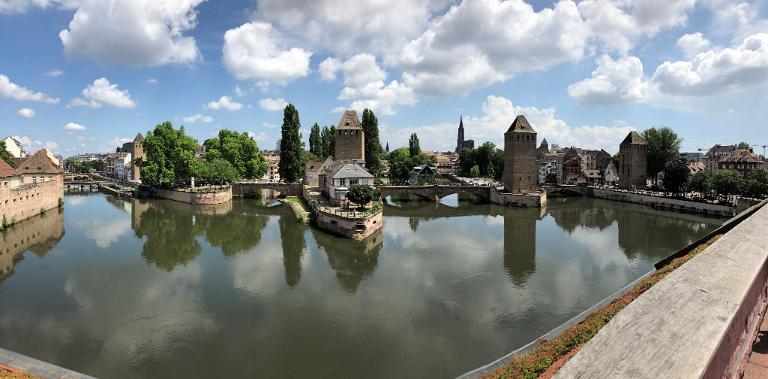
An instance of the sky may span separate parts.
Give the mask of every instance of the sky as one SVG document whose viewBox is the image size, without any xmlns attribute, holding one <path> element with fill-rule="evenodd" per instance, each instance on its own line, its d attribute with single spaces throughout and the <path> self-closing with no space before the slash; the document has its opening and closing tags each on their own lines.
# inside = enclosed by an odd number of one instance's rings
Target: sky
<svg viewBox="0 0 768 379">
<path fill-rule="evenodd" d="M 280 134 L 283 107 L 290 102 L 298 108 L 305 140 L 312 124 L 336 125 L 345 109 L 373 109 L 379 120 L 381 142 L 393 148 L 407 145 L 408 135 L 417 133 L 424 150 L 453 151 L 459 118 L 463 116 L 466 138 L 503 144 L 503 135 L 517 114 L 525 115 L 542 138 L 553 144 L 617 151 L 619 143 L 629 131 L 669 125 L 683 140 L 683 150 L 691 151 L 748 140 L 760 154 L 768 141 L 768 0 L 749 2 L 714 0 L 587 0 L 583 1 L 463 0 L 0 0 L 0 137 L 16 135 L 30 152 L 44 146 L 65 157 L 84 152 L 108 152 L 165 120 L 181 126 L 201 143 L 224 128 L 250 133 L 262 149 L 273 149 Z"/>
</svg>

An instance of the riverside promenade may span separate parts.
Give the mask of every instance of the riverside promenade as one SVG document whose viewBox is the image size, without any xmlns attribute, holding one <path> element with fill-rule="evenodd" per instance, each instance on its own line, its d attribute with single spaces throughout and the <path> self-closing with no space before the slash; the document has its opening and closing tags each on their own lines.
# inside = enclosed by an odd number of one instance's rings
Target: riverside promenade
<svg viewBox="0 0 768 379">
<path fill-rule="evenodd" d="M 740 377 L 747 366 L 753 342 L 763 319 L 767 301 L 768 261 L 768 207 L 763 202 L 752 215 L 737 225 L 705 250 L 652 287 L 621 311 L 571 359 L 556 373 L 555 378 L 701 378 Z"/>
</svg>

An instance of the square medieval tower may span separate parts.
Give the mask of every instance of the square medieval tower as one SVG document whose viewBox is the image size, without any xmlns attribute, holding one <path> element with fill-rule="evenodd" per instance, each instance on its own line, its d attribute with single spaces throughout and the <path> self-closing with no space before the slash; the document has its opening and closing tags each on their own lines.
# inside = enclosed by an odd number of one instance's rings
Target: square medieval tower
<svg viewBox="0 0 768 379">
<path fill-rule="evenodd" d="M 647 166 L 647 145 L 643 137 L 635 131 L 631 131 L 621 143 L 619 153 L 620 160 L 619 165 L 619 187 L 628 189 L 633 187 L 642 188 L 646 188 Z"/>
<path fill-rule="evenodd" d="M 505 134 L 504 151 L 504 173 L 503 178 L 505 191 L 515 194 L 527 193 L 535 191 L 537 187 L 538 175 L 536 156 L 536 146 L 537 134 L 525 117 L 521 115 L 518 115 Z"/>
<path fill-rule="evenodd" d="M 358 118 L 355 110 L 347 110 L 342 117 L 335 131 L 336 135 L 335 140 L 335 149 L 334 156 L 335 160 L 365 160 L 365 142 L 364 131 Z"/>
</svg>

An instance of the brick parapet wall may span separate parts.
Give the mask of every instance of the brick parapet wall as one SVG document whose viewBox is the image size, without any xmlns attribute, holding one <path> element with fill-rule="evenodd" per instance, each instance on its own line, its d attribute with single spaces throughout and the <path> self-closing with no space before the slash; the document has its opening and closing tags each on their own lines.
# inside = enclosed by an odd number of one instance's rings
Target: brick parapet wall
<svg viewBox="0 0 768 379">
<path fill-rule="evenodd" d="M 61 175 L 56 175 L 51 181 L 30 185 L 25 185 L 18 188 L 0 188 L 0 217 L 5 216 L 8 223 L 14 220 L 17 222 L 39 214 L 41 209 L 46 211 L 57 207 L 64 194 L 63 180 Z"/>
</svg>

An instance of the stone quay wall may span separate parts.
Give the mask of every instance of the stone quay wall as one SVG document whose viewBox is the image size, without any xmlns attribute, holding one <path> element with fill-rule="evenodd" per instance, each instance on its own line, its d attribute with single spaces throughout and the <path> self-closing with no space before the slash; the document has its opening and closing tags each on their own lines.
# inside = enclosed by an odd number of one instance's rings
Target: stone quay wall
<svg viewBox="0 0 768 379">
<path fill-rule="evenodd" d="M 316 207 L 316 224 L 321 229 L 342 236 L 358 240 L 362 240 L 368 237 L 380 229 L 383 224 L 383 212 L 381 211 L 371 214 L 349 211 L 339 211 L 333 212 L 332 208 Z"/>
<path fill-rule="evenodd" d="M 232 187 L 226 187 L 226 189 L 204 192 L 193 192 L 186 190 L 178 190 L 156 189 L 152 191 L 152 194 L 157 197 L 195 205 L 207 205 L 224 204 L 230 202 L 232 199 Z"/>
<path fill-rule="evenodd" d="M 494 188 L 491 188 L 490 195 L 490 201 L 495 204 L 507 206 L 524 207 L 542 207 L 546 206 L 547 200 L 547 196 L 546 192 L 527 194 L 516 194 L 501 192 Z"/>
<path fill-rule="evenodd" d="M 627 202 L 641 204 L 659 208 L 670 209 L 678 211 L 698 213 L 724 217 L 731 217 L 735 215 L 735 208 L 731 206 L 727 205 L 714 204 L 670 198 L 660 197 L 652 195 L 632 192 L 626 192 L 590 187 L 587 192 L 587 196 L 609 200 Z"/>
<path fill-rule="evenodd" d="M 4 187 L 0 188 L 0 219 L 4 216 L 9 224 L 13 221 L 18 222 L 41 213 L 41 209 L 46 211 L 58 207 L 59 203 L 59 199 L 63 199 L 64 193 L 63 178 L 59 175 L 55 175 L 52 180 L 40 183 L 23 185 L 12 189 Z"/>
</svg>

